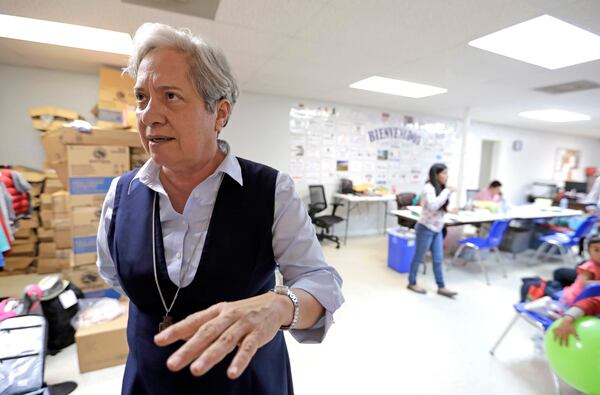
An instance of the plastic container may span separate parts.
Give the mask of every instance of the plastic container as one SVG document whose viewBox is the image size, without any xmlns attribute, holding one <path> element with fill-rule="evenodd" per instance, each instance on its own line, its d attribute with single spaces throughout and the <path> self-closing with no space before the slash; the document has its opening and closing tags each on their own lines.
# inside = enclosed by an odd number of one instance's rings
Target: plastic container
<svg viewBox="0 0 600 395">
<path fill-rule="evenodd" d="M 515 227 L 509 227 L 504 236 L 500 245 L 499 250 L 513 253 L 513 259 L 516 254 L 526 251 L 529 247 L 531 243 L 531 238 L 533 234 L 533 230 L 525 228 Z"/>
<path fill-rule="evenodd" d="M 413 230 L 405 230 L 401 228 L 392 228 L 387 230 L 388 236 L 388 266 L 394 270 L 401 273 L 406 273 L 410 271 L 410 268 L 415 251 L 415 234 Z"/>
<path fill-rule="evenodd" d="M 564 198 L 560 199 L 559 205 L 561 209 L 567 209 L 568 207 L 569 202 L 567 198 L 563 197 Z"/>
</svg>

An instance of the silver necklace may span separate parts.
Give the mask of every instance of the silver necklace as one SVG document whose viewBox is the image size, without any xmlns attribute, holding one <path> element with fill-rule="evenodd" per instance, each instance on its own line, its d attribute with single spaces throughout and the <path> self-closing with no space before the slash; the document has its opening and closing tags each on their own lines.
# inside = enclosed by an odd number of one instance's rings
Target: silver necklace
<svg viewBox="0 0 600 395">
<path fill-rule="evenodd" d="M 171 311 L 176 301 L 183 282 L 182 277 L 183 267 L 181 267 L 180 270 L 180 279 L 178 287 L 169 307 L 168 308 L 166 303 L 160 286 L 158 280 L 157 274 L 156 255 L 155 240 L 156 236 L 155 232 L 155 228 L 156 200 L 157 194 L 155 191 L 153 200 L 152 219 L 152 238 L 153 260 L 153 268 L 155 281 L 161 301 L 165 310 L 165 314 L 160 324 L 159 323 L 158 331 L 160 332 L 167 328 L 173 324 L 173 319 L 170 315 L 170 311 Z M 181 265 L 183 266 L 183 259 Z"/>
</svg>

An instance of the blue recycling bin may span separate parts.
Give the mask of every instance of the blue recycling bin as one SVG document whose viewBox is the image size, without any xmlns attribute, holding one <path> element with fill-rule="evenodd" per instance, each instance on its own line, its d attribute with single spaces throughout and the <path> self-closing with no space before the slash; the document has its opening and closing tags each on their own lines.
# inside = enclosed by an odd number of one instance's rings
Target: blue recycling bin
<svg viewBox="0 0 600 395">
<path fill-rule="evenodd" d="M 403 231 L 399 228 L 387 229 L 388 237 L 388 266 L 394 270 L 401 273 L 409 273 L 410 268 L 415 251 L 415 235 L 413 230 Z"/>
</svg>

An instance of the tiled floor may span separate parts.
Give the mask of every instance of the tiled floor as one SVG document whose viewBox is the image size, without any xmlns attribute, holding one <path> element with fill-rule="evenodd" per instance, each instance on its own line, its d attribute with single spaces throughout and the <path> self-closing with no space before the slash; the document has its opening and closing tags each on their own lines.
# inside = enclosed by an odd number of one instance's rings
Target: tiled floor
<svg viewBox="0 0 600 395">
<path fill-rule="evenodd" d="M 288 337 L 296 393 L 301 395 L 338 394 L 521 394 L 526 395 L 553 394 L 552 380 L 544 357 L 535 351 L 531 337 L 536 332 L 524 322 L 517 324 L 493 357 L 487 352 L 513 316 L 511 305 L 517 298 L 520 278 L 536 274 L 548 278 L 558 263 L 527 267 L 523 258 L 515 262 L 508 257 L 508 278 L 502 278 L 499 270 L 493 266 L 490 271 L 492 286 L 486 285 L 478 268 L 473 264 L 446 272 L 447 286 L 460 292 L 455 301 L 431 293 L 424 296 L 406 291 L 406 277 L 387 268 L 387 239 L 380 237 L 350 239 L 347 246 L 337 250 L 329 246 L 324 247 L 327 260 L 338 269 L 344 279 L 345 304 L 336 315 L 336 322 L 322 345 L 301 345 Z M 76 394 L 115 394 L 119 392 L 123 366 L 82 374 L 78 373 L 75 347 L 71 346 L 57 355 L 47 359 L 46 380 L 50 383 L 73 379 L 80 384 Z M 420 284 L 435 292 L 432 272 L 428 269 L 428 275 L 420 277 Z M 577 394 L 574 390 L 563 387 L 563 394 Z"/>
</svg>

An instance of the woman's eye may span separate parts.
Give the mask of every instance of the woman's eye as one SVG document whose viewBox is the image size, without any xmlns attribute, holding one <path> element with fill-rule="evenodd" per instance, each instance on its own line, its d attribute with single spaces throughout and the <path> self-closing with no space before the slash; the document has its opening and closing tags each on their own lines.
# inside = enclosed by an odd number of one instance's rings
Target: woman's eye
<svg viewBox="0 0 600 395">
<path fill-rule="evenodd" d="M 175 93 L 171 92 L 167 92 L 167 94 L 166 95 L 168 100 L 174 100 L 178 99 L 178 97 Z"/>
<path fill-rule="evenodd" d="M 137 101 L 143 101 L 145 97 L 144 95 L 140 93 L 136 93 L 135 96 Z"/>
</svg>

